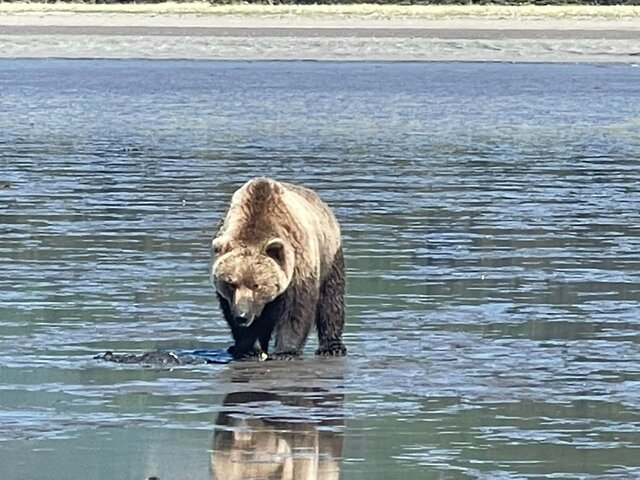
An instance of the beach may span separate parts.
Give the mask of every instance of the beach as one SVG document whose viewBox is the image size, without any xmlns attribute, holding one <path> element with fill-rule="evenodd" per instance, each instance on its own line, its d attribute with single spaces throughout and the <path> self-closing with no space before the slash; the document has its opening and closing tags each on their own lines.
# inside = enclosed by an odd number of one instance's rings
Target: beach
<svg viewBox="0 0 640 480">
<path fill-rule="evenodd" d="M 212 7 L 204 4 L 115 5 L 41 4 L 0 4 L 0 58 L 75 58 L 233 60 L 455 61 L 640 63 L 640 7 L 611 8 L 555 9 L 525 7 L 467 8 L 354 6 L 347 8 L 315 6 L 311 8 L 267 6 L 242 6 Z"/>
</svg>

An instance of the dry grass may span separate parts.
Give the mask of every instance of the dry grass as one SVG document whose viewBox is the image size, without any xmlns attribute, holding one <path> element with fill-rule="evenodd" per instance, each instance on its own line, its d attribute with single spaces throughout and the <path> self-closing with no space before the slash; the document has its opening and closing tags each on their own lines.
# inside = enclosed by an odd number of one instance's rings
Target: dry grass
<svg viewBox="0 0 640 480">
<path fill-rule="evenodd" d="M 307 16 L 348 16 L 370 18 L 414 18 L 435 19 L 451 17 L 520 18 L 640 18 L 640 6 L 533 6 L 461 5 L 441 6 L 437 5 L 417 6 L 362 4 L 338 5 L 252 5 L 246 4 L 212 5 L 205 2 L 145 4 L 113 4 L 103 5 L 67 2 L 49 4 L 33 2 L 15 3 L 0 3 L 0 14 L 41 13 L 110 13 L 161 14 L 232 15 L 286 16 L 294 15 Z"/>
</svg>

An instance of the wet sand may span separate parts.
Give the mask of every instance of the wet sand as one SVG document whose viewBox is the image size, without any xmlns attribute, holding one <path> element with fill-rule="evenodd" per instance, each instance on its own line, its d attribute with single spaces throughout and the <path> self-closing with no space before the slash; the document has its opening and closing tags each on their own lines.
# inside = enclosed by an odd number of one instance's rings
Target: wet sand
<svg viewBox="0 0 640 480">
<path fill-rule="evenodd" d="M 515 62 L 640 62 L 640 16 L 609 17 L 604 16 L 540 17 L 533 15 L 508 17 L 490 16 L 394 16 L 284 13 L 226 14 L 222 15 L 183 13 L 60 12 L 52 11 L 7 12 L 0 9 L 0 58 L 134 58 L 157 59 L 274 60 L 380 60 L 403 61 L 492 61 Z"/>
</svg>

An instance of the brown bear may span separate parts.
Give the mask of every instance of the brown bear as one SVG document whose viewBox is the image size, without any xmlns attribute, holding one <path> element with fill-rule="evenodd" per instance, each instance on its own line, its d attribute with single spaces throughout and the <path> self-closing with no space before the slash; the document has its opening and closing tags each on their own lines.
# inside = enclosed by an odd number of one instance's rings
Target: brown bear
<svg viewBox="0 0 640 480">
<path fill-rule="evenodd" d="M 255 178 L 245 184 L 233 194 L 228 210 L 212 243 L 213 257 L 211 277 L 224 316 L 230 328 L 235 343 L 228 351 L 236 358 L 251 357 L 266 358 L 271 337 L 275 336 L 275 351 L 271 358 L 293 358 L 300 354 L 314 321 L 318 336 L 317 355 L 343 355 L 347 352 L 342 340 L 345 312 L 344 298 L 345 276 L 340 227 L 330 208 L 311 189 L 266 178 Z"/>
</svg>

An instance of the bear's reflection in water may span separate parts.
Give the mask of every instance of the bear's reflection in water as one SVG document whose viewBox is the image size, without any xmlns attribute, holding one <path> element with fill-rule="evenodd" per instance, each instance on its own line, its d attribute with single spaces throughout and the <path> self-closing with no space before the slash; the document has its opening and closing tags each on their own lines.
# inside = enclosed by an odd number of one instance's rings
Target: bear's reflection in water
<svg viewBox="0 0 640 480">
<path fill-rule="evenodd" d="M 284 394 L 262 392 L 237 392 L 226 395 L 223 405 L 224 409 L 218 417 L 214 436 L 211 471 L 214 479 L 223 480 L 247 479 L 278 480 L 338 480 L 343 443 L 342 395 L 328 394 L 317 389 L 301 390 Z"/>
</svg>

